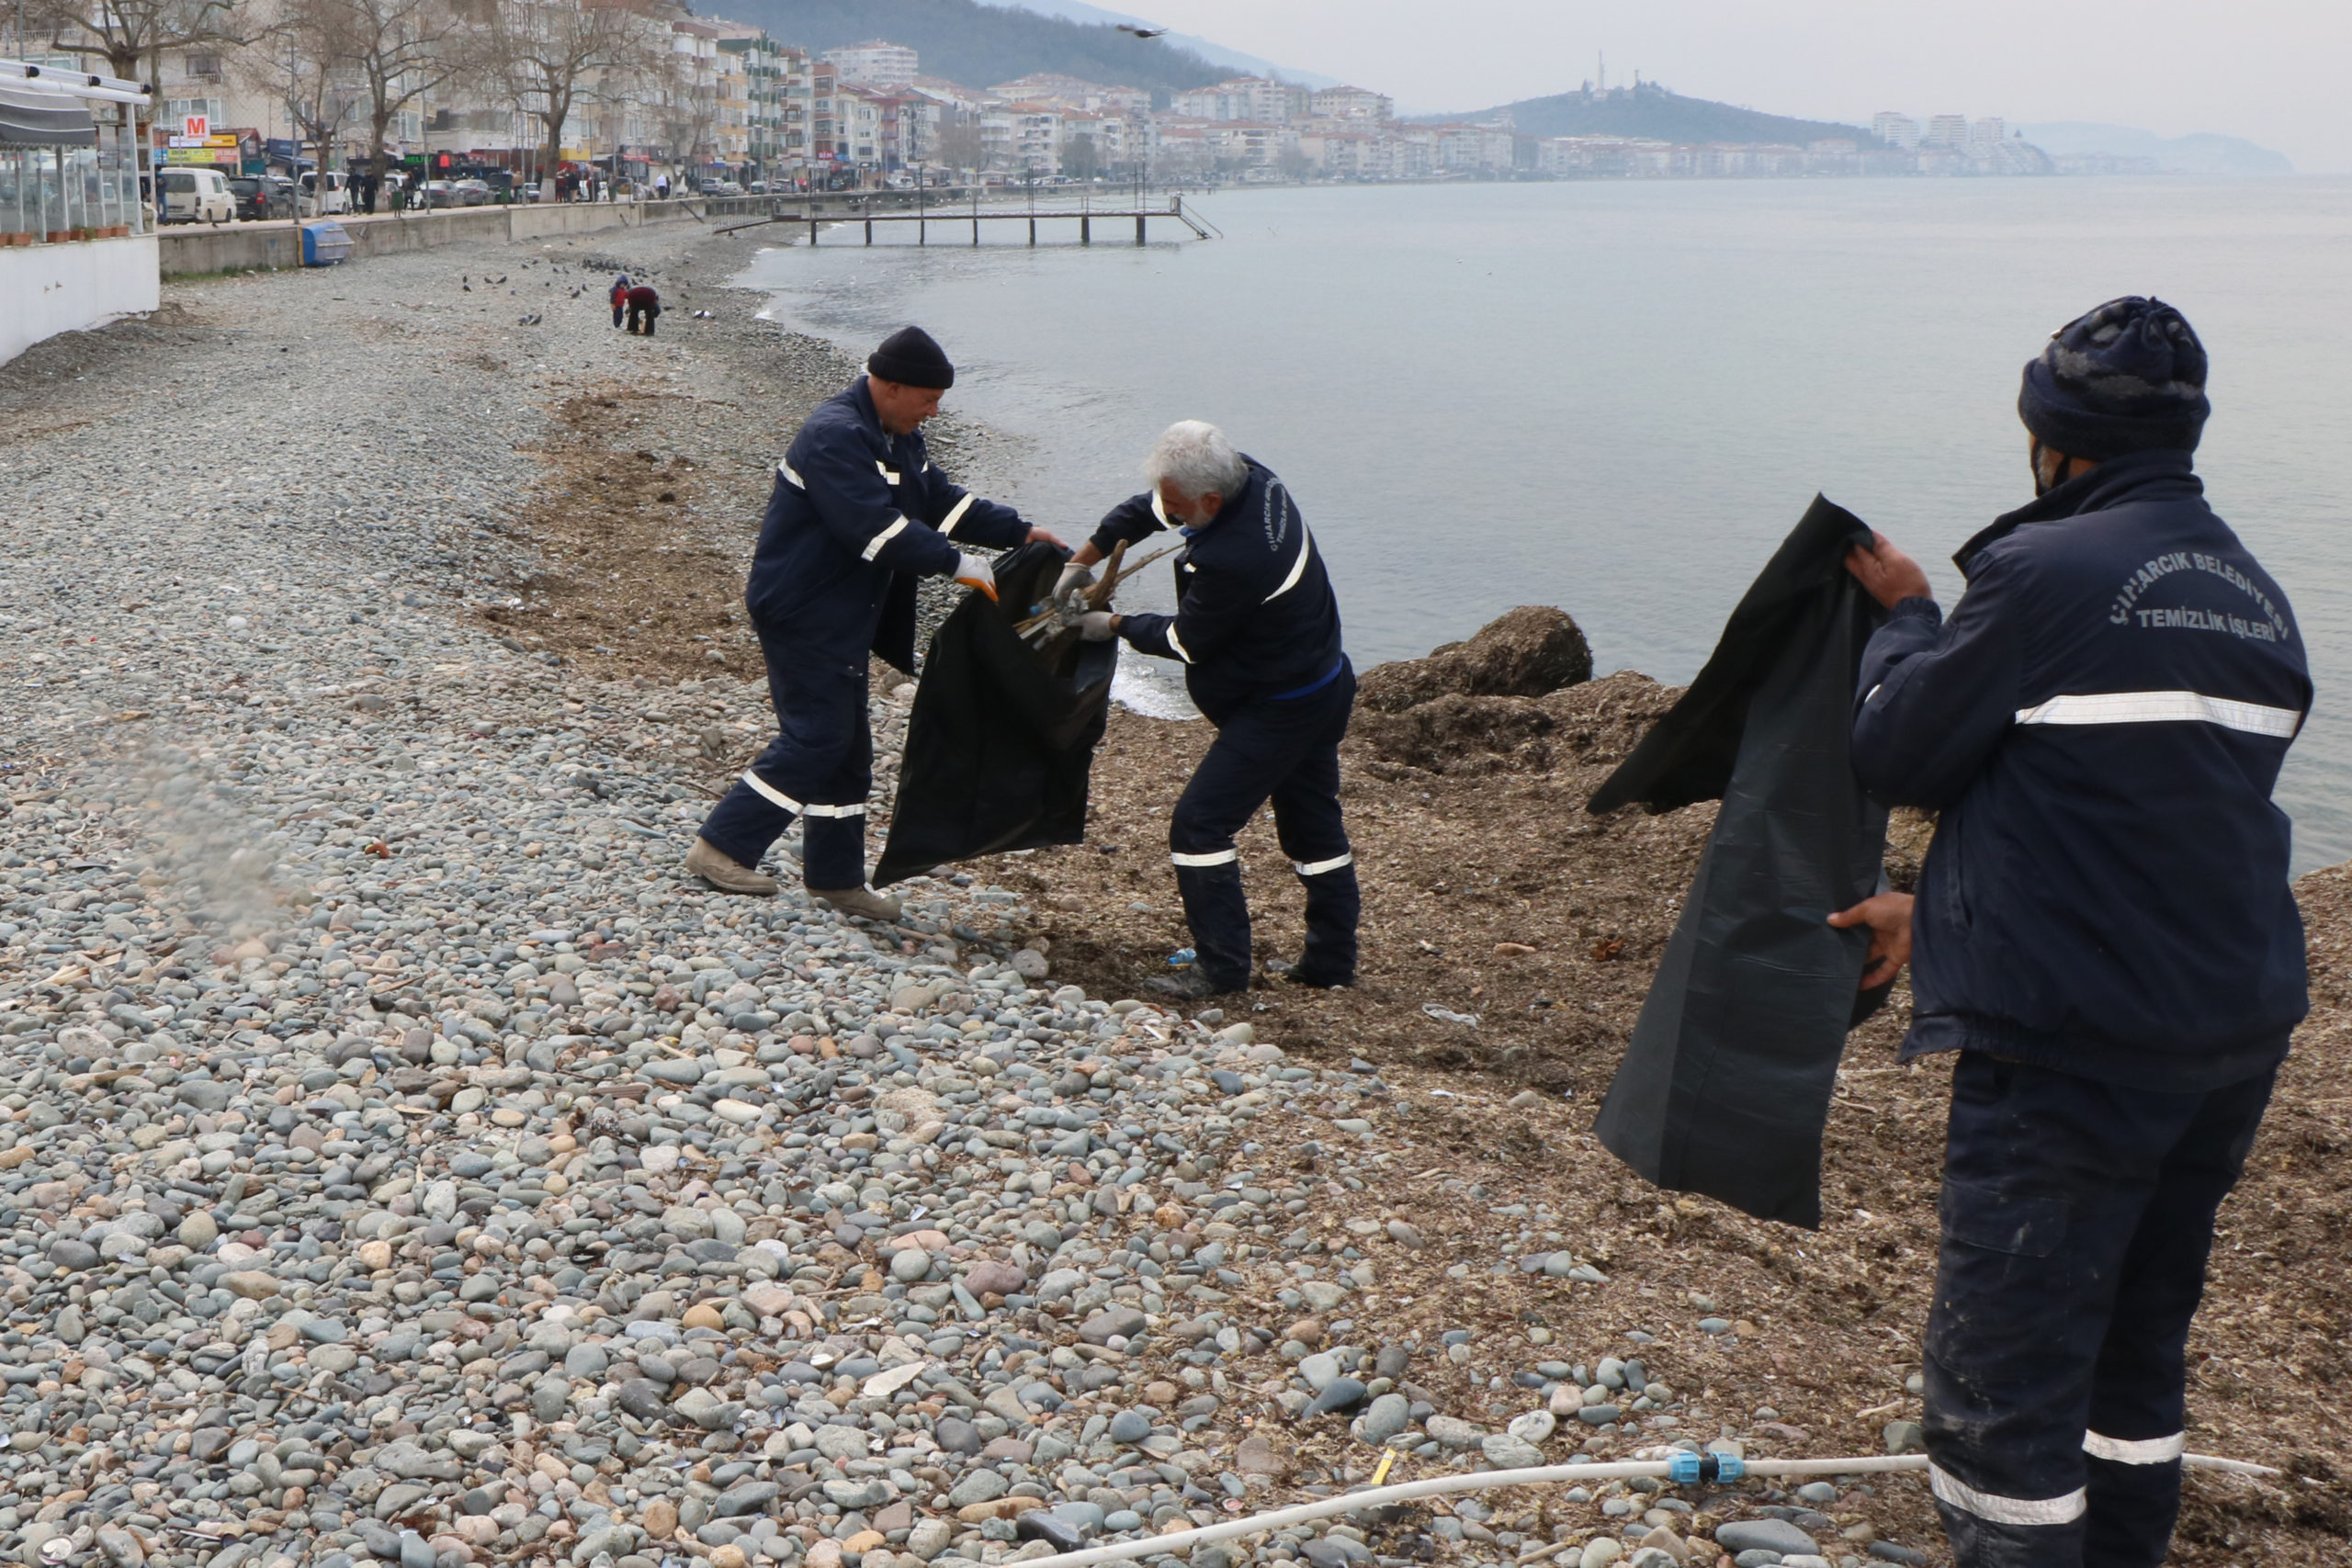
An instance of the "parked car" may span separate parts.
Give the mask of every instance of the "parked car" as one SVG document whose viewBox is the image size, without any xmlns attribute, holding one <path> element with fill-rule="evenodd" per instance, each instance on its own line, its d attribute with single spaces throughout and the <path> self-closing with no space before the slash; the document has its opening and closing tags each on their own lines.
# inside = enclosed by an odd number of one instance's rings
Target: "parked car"
<svg viewBox="0 0 2352 1568">
<path fill-rule="evenodd" d="M 235 199 L 235 216 L 241 220 L 256 220 L 291 216 L 292 203 L 290 196 L 283 196 L 266 177 L 233 175 L 227 177 L 227 183 Z"/>
<path fill-rule="evenodd" d="M 706 195 L 726 197 L 739 197 L 745 194 L 743 186 L 732 180 L 723 179 L 705 185 Z"/>
<path fill-rule="evenodd" d="M 489 204 L 492 193 L 487 183 L 480 178 L 465 178 L 449 183 L 458 198 L 457 206 L 474 207 Z"/>
<path fill-rule="evenodd" d="M 260 176 L 271 187 L 274 209 L 272 217 L 292 218 L 295 214 L 298 197 L 295 183 L 291 177 L 275 173 Z"/>
<path fill-rule="evenodd" d="M 236 198 L 226 178 L 215 169 L 165 167 L 161 175 L 164 222 L 232 222 L 237 216 Z"/>
<path fill-rule="evenodd" d="M 300 204 L 302 213 L 310 217 L 348 213 L 352 208 L 347 175 L 335 171 L 328 171 L 325 175 L 325 189 L 322 197 L 318 194 L 319 175 L 317 171 L 305 171 L 300 178 Z"/>
</svg>

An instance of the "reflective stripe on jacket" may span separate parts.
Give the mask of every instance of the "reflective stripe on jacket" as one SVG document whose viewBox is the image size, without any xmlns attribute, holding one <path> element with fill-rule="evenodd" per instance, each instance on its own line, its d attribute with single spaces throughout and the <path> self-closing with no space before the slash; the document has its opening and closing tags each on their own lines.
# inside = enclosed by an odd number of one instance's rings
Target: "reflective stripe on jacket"
<svg viewBox="0 0 2352 1568">
<path fill-rule="evenodd" d="M 1859 680 L 1853 760 L 1862 784 L 1883 801 L 1941 810 L 1914 911 L 1914 1019 L 1905 1054 L 1973 1047 L 2089 1077 L 2186 1092 L 2215 1088 L 2275 1066 L 2308 1007 L 2302 929 L 2288 879 L 2291 825 L 2270 798 L 2284 756 L 2312 700 L 2303 640 L 2285 595 L 2207 502 L 2186 453 L 2156 450 L 2108 461 L 1995 524 L 1955 557 L 1969 586 L 1948 622 L 1926 598 L 1902 602 L 1868 646 Z"/>
<path fill-rule="evenodd" d="M 903 671 L 913 669 L 916 576 L 953 574 L 961 552 L 1001 549 L 1023 542 L 1028 527 L 1014 509 L 974 496 L 950 481 L 931 464 L 921 432 L 893 437 L 882 430 L 864 376 L 808 415 L 779 465 L 746 589 L 746 607 L 756 623 L 819 655 L 861 661 L 868 649 Z"/>
<path fill-rule="evenodd" d="M 1121 637 L 1139 651 L 1182 661 L 1192 700 L 1214 722 L 1244 703 L 1312 689 L 1335 673 L 1343 654 L 1339 611 L 1320 552 L 1281 479 L 1249 459 L 1250 482 L 1204 527 L 1187 530 L 1176 567 L 1178 598 L 1175 615 L 1133 614 L 1123 618 Z M 1124 502 L 1103 519 L 1091 539 L 1105 553 L 1121 539 L 1132 544 L 1167 526 L 1154 493 Z"/>
</svg>

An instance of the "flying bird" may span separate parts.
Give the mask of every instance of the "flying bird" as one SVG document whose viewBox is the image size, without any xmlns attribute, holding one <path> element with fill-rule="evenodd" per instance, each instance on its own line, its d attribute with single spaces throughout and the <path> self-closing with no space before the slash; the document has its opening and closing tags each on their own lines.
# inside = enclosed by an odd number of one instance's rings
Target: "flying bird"
<svg viewBox="0 0 2352 1568">
<path fill-rule="evenodd" d="M 1129 24 L 1118 24 L 1117 30 L 1130 34 L 1140 39 L 1148 39 L 1161 36 L 1169 30 L 1164 28 L 1148 28 Z"/>
</svg>

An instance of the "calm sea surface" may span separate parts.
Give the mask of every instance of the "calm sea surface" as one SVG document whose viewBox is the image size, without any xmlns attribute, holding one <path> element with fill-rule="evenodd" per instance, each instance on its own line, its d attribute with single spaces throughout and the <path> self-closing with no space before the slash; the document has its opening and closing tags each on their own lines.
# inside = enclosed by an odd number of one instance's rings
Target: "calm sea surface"
<svg viewBox="0 0 2352 1568">
<path fill-rule="evenodd" d="M 959 367 L 951 406 L 1021 441 L 1006 498 L 1074 541 L 1110 503 L 1140 488 L 1135 466 L 1159 429 L 1177 418 L 1208 418 L 1286 479 L 1324 549 L 1359 666 L 1421 653 L 1521 603 L 1564 606 L 1590 636 L 1598 665 L 1684 682 L 1703 661 L 1735 600 L 1817 490 L 1857 513 L 1924 561 L 1948 605 L 1960 585 L 1948 554 L 1994 516 L 2031 496 L 2014 400 L 2020 366 L 2061 322 L 2115 294 L 2154 293 L 2183 308 L 2209 346 L 2215 412 L 2199 457 L 2211 500 L 2292 596 L 2321 691 L 2279 792 L 2296 824 L 2299 870 L 2352 855 L 2352 181 L 2012 180 L 1673 182 L 1249 191 L 1199 199 L 1225 238 L 1155 243 L 1026 246 L 1018 225 L 996 225 L 982 245 L 913 246 L 910 226 L 867 250 L 844 228 L 819 246 L 766 251 L 740 282 L 772 291 L 776 318 L 858 350 L 909 320 L 938 334 Z M 1165 608 L 1168 584 L 1158 568 L 1127 604 Z M 1173 689 L 1148 676 L 1125 694 L 1149 710 Z"/>
</svg>

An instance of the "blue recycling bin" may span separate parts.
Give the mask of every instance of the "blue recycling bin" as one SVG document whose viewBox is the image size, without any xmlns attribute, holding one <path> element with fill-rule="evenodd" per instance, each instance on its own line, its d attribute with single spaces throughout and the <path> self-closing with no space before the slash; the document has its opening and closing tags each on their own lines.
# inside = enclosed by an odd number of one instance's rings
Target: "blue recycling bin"
<svg viewBox="0 0 2352 1568">
<path fill-rule="evenodd" d="M 337 221 L 322 220 L 301 224 L 301 259 L 303 266 L 322 266 L 334 265 L 345 260 L 353 247 L 349 231 Z"/>
</svg>

